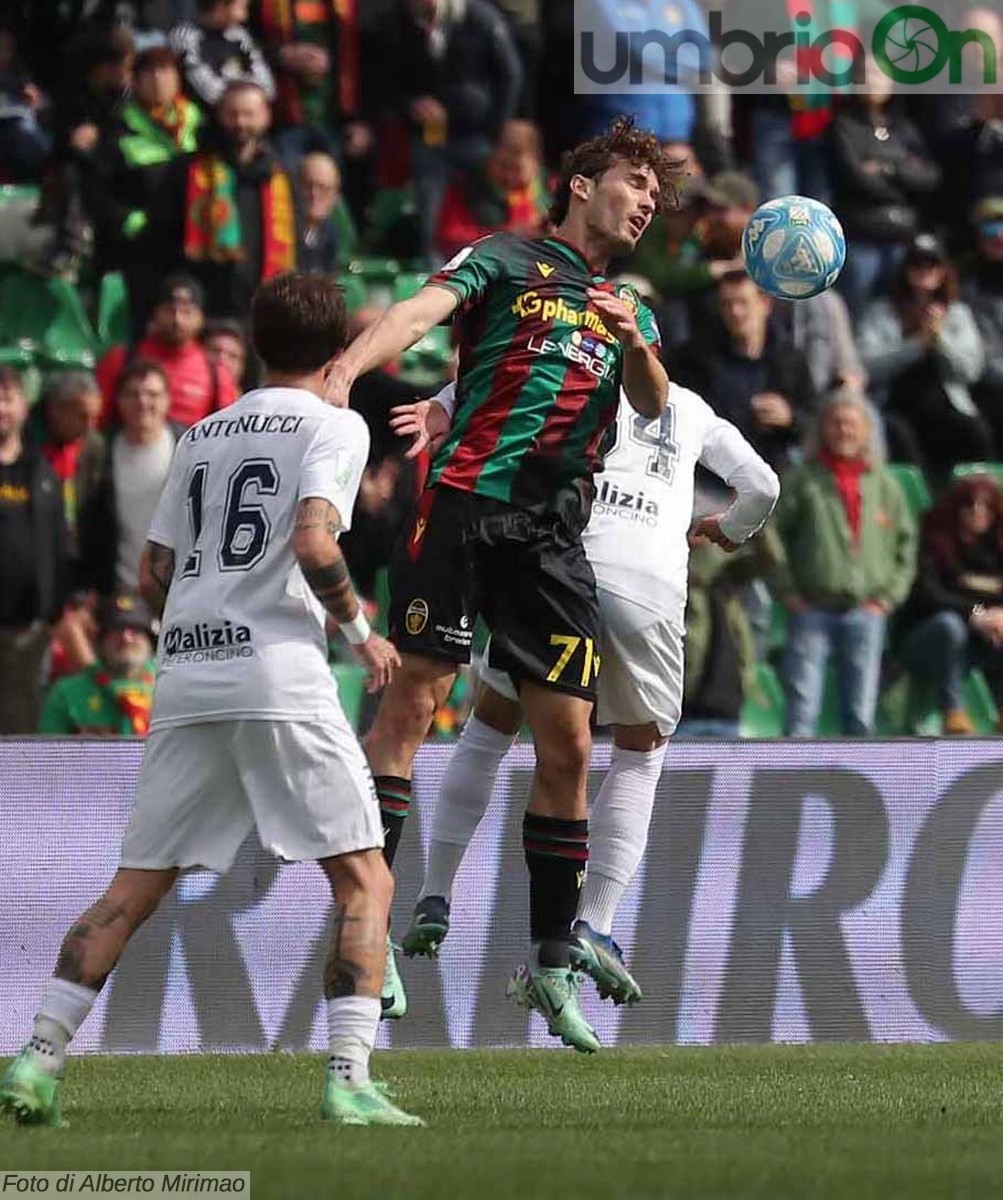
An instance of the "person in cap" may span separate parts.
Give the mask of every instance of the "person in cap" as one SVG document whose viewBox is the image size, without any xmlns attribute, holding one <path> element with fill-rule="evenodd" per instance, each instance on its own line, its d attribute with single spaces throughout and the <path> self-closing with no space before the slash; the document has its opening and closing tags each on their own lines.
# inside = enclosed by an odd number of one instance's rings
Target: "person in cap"
<svg viewBox="0 0 1003 1200">
<path fill-rule="evenodd" d="M 148 731 L 154 684 L 153 653 L 157 626 L 148 608 L 136 593 L 123 591 L 110 596 L 100 607 L 98 619 L 98 660 L 83 671 L 60 680 L 52 688 L 44 704 L 40 726 L 40 733 L 65 736 L 145 736 Z"/>
<path fill-rule="evenodd" d="M 167 276 L 158 289 L 146 336 L 136 348 L 133 358 L 156 363 L 162 367 L 167 378 L 170 396 L 168 420 L 186 429 L 211 413 L 231 404 L 239 397 L 237 383 L 225 363 L 213 361 L 201 340 L 205 319 L 203 288 L 191 275 L 179 273 Z M 115 424 L 114 400 L 121 374 L 130 356 L 126 346 L 117 346 L 108 351 L 98 366 L 97 373 L 104 400 L 103 425 Z"/>
<path fill-rule="evenodd" d="M 982 198 L 974 208 L 975 255 L 963 282 L 962 296 L 973 312 L 986 351 L 984 368 L 972 391 L 975 400 L 994 432 L 994 461 L 1003 457 L 1003 194 Z"/>
<path fill-rule="evenodd" d="M 946 477 L 956 463 L 993 459 L 993 435 L 974 402 L 971 388 L 982 374 L 985 358 L 983 343 L 971 309 L 958 298 L 958 274 L 942 243 L 931 234 L 920 234 L 912 241 L 896 277 L 890 297 L 876 301 L 866 310 L 859 329 L 859 349 L 874 400 L 884 409 L 891 460 L 911 462 L 920 466 L 935 480 Z"/>
</svg>

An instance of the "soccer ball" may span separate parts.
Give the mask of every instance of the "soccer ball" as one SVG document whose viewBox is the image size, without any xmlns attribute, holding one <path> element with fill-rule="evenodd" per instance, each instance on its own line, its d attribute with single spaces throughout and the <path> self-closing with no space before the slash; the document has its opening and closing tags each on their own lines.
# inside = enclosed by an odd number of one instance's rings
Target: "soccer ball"
<svg viewBox="0 0 1003 1200">
<path fill-rule="evenodd" d="M 814 199 L 798 196 L 787 196 L 768 201 L 758 208 L 750 218 L 743 233 L 742 250 L 748 274 L 761 289 L 778 299 L 793 300 L 810 298 L 831 287 L 839 276 L 846 258 L 845 236 L 839 221 L 826 205 Z"/>
</svg>

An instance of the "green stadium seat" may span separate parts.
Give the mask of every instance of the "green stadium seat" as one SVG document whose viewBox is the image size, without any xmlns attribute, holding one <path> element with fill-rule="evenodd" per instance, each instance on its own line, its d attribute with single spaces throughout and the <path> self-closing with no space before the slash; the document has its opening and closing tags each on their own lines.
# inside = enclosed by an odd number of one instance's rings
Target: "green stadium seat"
<svg viewBox="0 0 1003 1200">
<path fill-rule="evenodd" d="M 431 329 L 413 346 L 401 356 L 400 379 L 416 387 L 424 387 L 441 383 L 449 374 L 452 354 L 451 333 L 449 328 L 442 326 L 436 326 Z"/>
<path fill-rule="evenodd" d="M 740 736 L 747 738 L 771 738 L 781 736 L 784 731 L 786 707 L 785 696 L 776 672 L 766 662 L 757 665 L 755 681 L 749 695 L 745 699 L 740 717 Z"/>
<path fill-rule="evenodd" d="M 378 614 L 372 625 L 380 635 L 386 637 L 389 629 L 389 612 L 390 602 L 389 573 L 388 568 L 381 568 L 376 575 L 374 585 L 374 599 L 378 606 Z"/>
<path fill-rule="evenodd" d="M 360 276 L 346 273 L 341 273 L 337 281 L 343 290 L 346 306 L 350 314 L 356 312 L 368 303 L 368 293 L 365 282 Z"/>
<path fill-rule="evenodd" d="M 992 477 L 999 485 L 1003 487 L 1003 462 L 969 462 L 955 465 L 952 472 L 952 482 L 973 475 L 983 474 Z"/>
<path fill-rule="evenodd" d="M 76 289 L 63 279 L 47 278 L 22 270 L 9 270 L 0 277 L 0 345 L 21 347 L 30 351 L 36 364 L 47 369 L 92 368 L 95 362 L 96 340 Z"/>
<path fill-rule="evenodd" d="M 904 493 L 910 512 L 917 521 L 932 504 L 932 497 L 930 489 L 921 469 L 912 464 L 890 464 L 889 468 L 897 479 Z"/>
<path fill-rule="evenodd" d="M 355 730 L 359 727 L 366 690 L 366 671 L 363 667 L 349 663 L 335 663 L 331 668 L 338 687 L 341 706 L 349 722 Z"/>
<path fill-rule="evenodd" d="M 418 293 L 428 277 L 427 272 L 404 272 L 395 279 L 393 287 L 393 300 L 397 302 L 411 298 Z"/>
<path fill-rule="evenodd" d="M 973 668 L 967 675 L 964 686 L 964 695 L 965 707 L 978 733 L 992 733 L 996 731 L 1000 715 L 987 681 L 982 671 Z"/>
<path fill-rule="evenodd" d="M 879 704 L 877 731 L 880 735 L 939 736 L 943 735 L 943 716 L 934 690 L 921 684 L 908 675 L 903 675 L 883 692 Z M 981 734 L 990 734 L 996 731 L 999 719 L 999 712 L 984 674 L 979 669 L 972 669 L 964 680 L 964 706 L 977 732 Z"/>
<path fill-rule="evenodd" d="M 102 277 L 99 284 L 97 322 L 97 337 L 102 353 L 114 345 L 129 344 L 131 331 L 128 294 L 124 278 L 120 272 L 109 272 Z"/>
</svg>

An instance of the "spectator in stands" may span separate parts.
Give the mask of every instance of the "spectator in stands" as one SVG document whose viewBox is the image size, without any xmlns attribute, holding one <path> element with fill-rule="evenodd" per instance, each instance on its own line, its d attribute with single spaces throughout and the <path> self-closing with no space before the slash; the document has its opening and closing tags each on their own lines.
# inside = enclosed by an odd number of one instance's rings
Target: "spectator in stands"
<svg viewBox="0 0 1003 1200">
<path fill-rule="evenodd" d="M 526 237 L 537 237 L 543 230 L 549 206 L 549 196 L 542 158 L 542 141 L 537 127 L 525 120 L 510 120 L 503 125 L 491 154 L 482 168 L 476 168 L 459 176 L 447 190 L 440 212 L 437 234 L 438 252 L 443 259 L 451 258 L 461 249 L 491 232 L 505 231 Z"/>
<path fill-rule="evenodd" d="M 298 177 L 300 208 L 298 262 L 299 270 L 334 272 L 351 257 L 356 241 L 354 224 L 341 194 L 341 173 L 334 159 L 328 153 L 314 152 L 304 156 L 299 167 Z"/>
<path fill-rule="evenodd" d="M 176 161 L 151 213 L 145 239 L 148 277 L 152 275 L 153 287 L 147 283 L 145 312 L 149 312 L 149 296 L 165 274 L 183 268 L 196 277 L 205 291 L 205 313 L 211 317 L 246 319 L 252 295 L 259 283 L 296 266 L 297 235 L 292 183 L 276 161 L 267 138 L 271 112 L 265 93 L 254 83 L 229 84 L 216 108 L 212 125 L 204 132 L 197 154 Z"/>
<path fill-rule="evenodd" d="M 165 180 L 168 166 L 177 156 L 195 152 L 202 115 L 198 105 L 183 95 L 179 63 L 173 52 L 165 46 L 153 46 L 137 55 L 134 68 L 132 93 L 117 120 L 103 128 L 88 181 L 87 198 L 103 267 L 125 268 L 128 278 L 135 250 L 135 240 L 146 225 L 148 209 Z"/>
<path fill-rule="evenodd" d="M 36 436 L 43 454 L 61 483 L 65 518 L 71 556 L 75 559 L 79 556 L 78 515 L 103 482 L 106 465 L 106 450 L 103 438 L 95 430 L 103 402 L 94 377 L 86 372 L 66 372 L 53 375 L 42 392 Z"/>
<path fill-rule="evenodd" d="M 983 372 L 984 352 L 976 321 L 967 305 L 957 300 L 958 276 L 941 242 L 926 233 L 915 238 L 897 274 L 891 297 L 874 302 L 867 310 L 859 328 L 858 345 L 874 398 L 885 412 L 888 441 L 893 459 L 916 463 L 935 479 L 944 477 L 956 462 L 992 459 L 993 449 L 992 433 L 972 398 L 971 389 Z"/>
<path fill-rule="evenodd" d="M 690 538 L 689 578 L 686 622 L 683 715 L 675 736 L 690 737 L 738 737 L 742 706 L 754 683 L 757 661 L 755 639 L 741 589 L 773 571 L 782 557 L 777 536 L 770 527 L 731 555 L 702 538 Z"/>
<path fill-rule="evenodd" d="M 127 366 L 118 380 L 116 399 L 121 425 L 108 438 L 108 466 L 104 486 L 95 492 L 86 510 L 81 512 L 80 535 L 85 583 L 106 596 L 118 588 L 136 590 L 140 556 L 181 430 L 167 421 L 170 404 L 167 376 L 157 363 L 138 360 Z"/>
<path fill-rule="evenodd" d="M 545 45 L 542 24 L 542 0 L 497 0 L 498 6 L 508 15 L 513 40 L 522 64 L 522 88 L 517 108 L 517 116 L 534 120 L 537 104 L 537 80 L 541 68 Z"/>
<path fill-rule="evenodd" d="M 786 340 L 771 317 L 773 302 L 744 274 L 725 275 L 717 287 L 720 323 L 710 338 L 695 339 L 681 349 L 673 377 L 702 394 L 717 413 L 738 427 L 755 448 L 780 474 L 790 465 L 816 398 L 807 361 L 802 353 Z"/>
<path fill-rule="evenodd" d="M 275 149 L 291 174 L 303 154 L 318 150 L 333 155 L 340 149 L 351 159 L 371 150 L 372 130 L 357 118 L 361 100 L 358 61 L 358 16 L 353 5 L 324 0 L 258 0 L 252 7 L 251 26 L 262 43 L 276 79 L 275 120 Z"/>
<path fill-rule="evenodd" d="M 831 289 L 807 300 L 776 304 L 775 314 L 779 325 L 793 344 L 806 357 L 816 393 L 822 395 L 842 387 L 864 390 L 866 375 L 860 359 L 847 307 L 838 291 Z"/>
<path fill-rule="evenodd" d="M 15 28 L 0 25 L 0 162 L 4 181 L 17 184 L 37 182 L 51 145 L 48 133 L 40 127 L 38 118 L 45 99 L 21 63 Z"/>
<path fill-rule="evenodd" d="M 488 157 L 502 123 L 515 115 L 522 84 L 522 69 L 505 17 L 487 0 L 401 0 L 390 21 L 383 22 L 367 44 L 362 69 L 363 85 L 371 92 L 366 105 L 385 119 L 402 120 L 408 131 L 410 166 L 423 227 L 422 252 L 432 259 L 440 206 L 453 171 L 474 169 Z M 383 158 L 393 152 L 389 140 L 384 142 Z"/>
<path fill-rule="evenodd" d="M 203 331 L 202 340 L 209 361 L 215 371 L 227 370 L 236 384 L 238 392 L 246 387 L 248 344 L 242 323 L 234 320 L 214 320 L 207 323 Z"/>
<path fill-rule="evenodd" d="M 414 505 L 416 482 L 413 464 L 403 459 L 397 447 L 382 458 L 371 455 L 370 462 L 364 471 L 352 520 L 352 529 L 341 536 L 340 542 L 353 581 L 361 595 L 369 599 L 374 599 L 378 572 L 389 565 L 393 548 Z"/>
<path fill-rule="evenodd" d="M 940 181 L 940 168 L 926 149 L 921 135 L 893 101 L 893 80 L 869 57 L 866 68 L 867 92 L 846 97 L 833 124 L 833 177 L 835 206 L 847 236 L 848 253 L 839 284 L 853 317 L 859 321 L 867 302 L 887 289 L 910 243 L 923 225 L 923 203 L 931 198 Z"/>
<path fill-rule="evenodd" d="M 824 693 L 827 662 L 834 654 L 839 686 L 841 733 L 860 737 L 873 731 L 887 618 L 905 600 L 915 576 L 916 532 L 904 496 L 894 475 L 884 466 L 869 407 L 858 393 L 842 390 L 824 404 L 804 462 L 786 477 L 773 521 L 784 545 L 785 559 L 772 578 L 773 589 L 790 613 L 784 667 L 788 706 L 787 727 L 790 735 L 815 735 Z"/>
<path fill-rule="evenodd" d="M 962 294 L 973 313 L 982 341 L 985 354 L 984 368 L 973 389 L 973 396 L 981 412 L 991 426 L 994 437 L 994 460 L 1003 459 L 1003 195 L 984 198 L 974 210 L 975 236 L 975 257 L 963 285 Z"/>
<path fill-rule="evenodd" d="M 43 178 L 43 201 L 36 219 L 39 224 L 55 226 L 55 238 L 44 265 L 54 273 L 73 278 L 90 244 L 91 229 L 85 205 L 85 179 L 94 168 L 94 156 L 104 130 L 117 124 L 129 91 L 135 47 L 129 30 L 119 26 L 112 28 L 85 24 L 66 46 L 64 71 L 55 94 L 52 109 L 53 153 Z"/>
<path fill-rule="evenodd" d="M 197 0 L 195 20 L 177 26 L 171 30 L 169 44 L 181 61 L 187 91 L 206 108 L 214 108 L 220 101 L 229 85 L 237 81 L 253 82 L 270 101 L 275 95 L 275 82 L 270 69 L 259 47 L 245 26 L 248 16 L 249 0 Z"/>
<path fill-rule="evenodd" d="M 102 603 L 98 616 L 97 661 L 77 674 L 68 675 L 54 684 L 45 702 L 39 729 L 42 734 L 61 736 L 145 736 L 148 732 L 153 693 L 155 624 L 142 599 L 132 592 L 119 592 Z"/>
<path fill-rule="evenodd" d="M 971 734 L 975 730 L 963 704 L 963 679 L 972 666 L 984 671 L 998 705 L 1003 706 L 1003 492 L 989 476 L 969 476 L 956 481 L 925 516 L 919 555 L 919 568 L 915 586 L 903 616 L 910 628 L 903 646 L 903 661 L 914 677 L 934 690 L 944 718 L 944 731 L 949 734 Z"/>
<path fill-rule="evenodd" d="M 727 171 L 705 180 L 698 177 L 684 188 L 679 213 L 669 212 L 658 216 L 628 262 L 630 271 L 646 277 L 671 308 L 663 333 L 663 346 L 670 350 L 687 341 L 708 337 L 718 325 L 717 283 L 725 276 L 744 270 L 740 241 L 748 220 L 758 205 L 758 192 L 754 182 L 739 172 Z"/>
<path fill-rule="evenodd" d="M 203 291 L 192 276 L 177 274 L 167 277 L 162 283 L 150 321 L 148 335 L 136 348 L 135 357 L 159 365 L 167 378 L 170 400 L 167 418 L 185 429 L 209 414 L 234 402 L 239 393 L 237 384 L 228 367 L 213 362 L 200 339 L 205 321 Z M 108 351 L 97 368 L 104 398 L 103 421 L 105 425 L 116 420 L 115 401 L 121 375 L 129 358 L 126 346 L 120 346 Z"/>
<path fill-rule="evenodd" d="M 48 650 L 52 623 L 59 617 L 67 592 L 69 557 L 61 491 L 58 480 L 43 455 L 23 437 L 29 409 L 20 376 L 15 369 L 3 365 L 0 369 L 0 734 L 29 734 L 38 729 L 44 659 Z"/>
</svg>

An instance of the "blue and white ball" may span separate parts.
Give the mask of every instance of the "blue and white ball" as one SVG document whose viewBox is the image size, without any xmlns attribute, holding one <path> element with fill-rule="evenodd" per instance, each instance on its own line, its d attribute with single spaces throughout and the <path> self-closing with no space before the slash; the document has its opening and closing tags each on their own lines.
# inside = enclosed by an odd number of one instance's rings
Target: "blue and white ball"
<svg viewBox="0 0 1003 1200">
<path fill-rule="evenodd" d="M 787 196 L 765 202 L 750 218 L 743 233 L 742 248 L 747 272 L 756 284 L 770 295 L 782 300 L 797 300 L 810 298 L 831 287 L 839 276 L 846 259 L 846 243 L 842 227 L 833 212 L 824 204 L 814 199 L 798 196 Z"/>
</svg>

